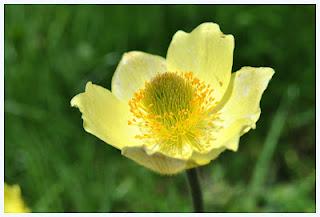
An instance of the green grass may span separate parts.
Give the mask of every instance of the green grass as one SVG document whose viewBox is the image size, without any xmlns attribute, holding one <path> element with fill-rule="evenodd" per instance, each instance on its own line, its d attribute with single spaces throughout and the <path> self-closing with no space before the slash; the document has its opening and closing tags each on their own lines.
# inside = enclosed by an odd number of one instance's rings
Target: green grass
<svg viewBox="0 0 320 217">
<path fill-rule="evenodd" d="M 263 96 L 261 103 L 262 113 L 256 129 L 241 137 L 239 152 L 225 152 L 211 164 L 200 168 L 206 210 L 212 212 L 315 212 L 315 6 L 227 6 L 223 5 L 203 6 L 184 5 L 174 6 L 93 6 L 83 5 L 75 6 L 5 5 L 5 182 L 20 184 L 27 204 L 36 212 L 191 212 L 192 208 L 188 193 L 185 175 L 169 176 L 160 176 L 123 157 L 120 152 L 84 131 L 79 111 L 70 107 L 70 99 L 76 94 L 83 91 L 85 83 L 89 80 L 108 88 L 114 71 L 123 53 L 132 50 L 139 50 L 164 56 L 173 35 L 179 29 L 190 31 L 202 22 L 211 21 L 219 24 L 223 32 L 233 34 L 236 42 L 235 46 L 233 72 L 244 66 L 269 66 L 275 69 L 276 73 Z"/>
</svg>

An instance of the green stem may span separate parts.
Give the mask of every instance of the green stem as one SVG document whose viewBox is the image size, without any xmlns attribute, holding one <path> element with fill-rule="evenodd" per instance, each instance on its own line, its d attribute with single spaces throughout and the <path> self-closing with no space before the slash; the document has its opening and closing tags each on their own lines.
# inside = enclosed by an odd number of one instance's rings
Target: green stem
<svg viewBox="0 0 320 217">
<path fill-rule="evenodd" d="M 200 186 L 198 172 L 196 168 L 192 169 L 190 169 L 186 171 L 189 184 L 190 188 L 190 191 L 192 198 L 194 210 L 194 212 L 203 212 L 203 201 L 201 188 Z"/>
</svg>

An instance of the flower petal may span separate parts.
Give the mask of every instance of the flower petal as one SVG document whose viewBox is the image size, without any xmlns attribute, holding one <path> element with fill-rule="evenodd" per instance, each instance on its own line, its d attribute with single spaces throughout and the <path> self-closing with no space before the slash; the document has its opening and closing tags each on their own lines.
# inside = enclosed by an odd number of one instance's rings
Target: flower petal
<svg viewBox="0 0 320 217">
<path fill-rule="evenodd" d="M 130 116 L 129 107 L 127 104 L 119 100 L 108 90 L 100 86 L 92 84 L 90 81 L 86 85 L 85 92 L 77 95 L 71 100 L 71 105 L 79 108 L 82 114 L 83 124 L 84 129 L 88 132 L 96 136 L 107 143 L 119 149 L 123 148 L 125 146 L 135 145 L 138 142 L 134 138 L 135 133 L 134 130 L 135 128 L 128 126 L 128 121 Z"/>
<path fill-rule="evenodd" d="M 173 37 L 171 43 L 168 49 L 167 58 L 167 63 L 168 71 L 174 71 L 193 72 L 198 78 L 211 84 L 215 91 L 215 95 L 217 102 L 221 99 L 228 86 L 231 74 L 233 57 L 234 39 L 232 35 L 224 35 L 217 24 L 211 23 L 204 23 L 195 28 L 190 34 L 179 30 Z"/>
<path fill-rule="evenodd" d="M 26 206 L 26 205 L 23 199 L 21 192 L 20 186 L 15 184 L 16 185 L 9 185 L 6 183 L 4 183 L 4 212 L 7 213 L 28 213 L 32 211 Z"/>
<path fill-rule="evenodd" d="M 255 128 L 255 123 L 259 118 L 261 111 L 259 105 L 262 95 L 274 73 L 273 68 L 262 67 L 258 68 L 250 67 L 242 67 L 239 71 L 233 73 L 231 79 L 229 87 L 223 100 L 225 103 L 219 112 L 221 113 L 220 117 L 222 120 L 222 128 L 219 132 L 216 142 L 217 146 L 225 146 L 229 149 L 236 151 L 238 147 L 239 137 L 250 130 Z"/>
<path fill-rule="evenodd" d="M 112 81 L 112 93 L 117 97 L 122 100 L 127 101 L 131 99 L 133 95 L 139 88 L 143 87 L 145 82 L 149 80 L 153 77 L 158 73 L 166 72 L 167 69 L 165 59 L 159 56 L 153 55 L 138 51 L 130 51 L 132 52 L 125 53 L 122 57 L 113 76 Z"/>
<path fill-rule="evenodd" d="M 220 154 L 221 153 L 227 148 L 224 147 L 220 147 L 222 148 L 215 148 L 213 149 L 209 152 L 204 154 L 196 152 L 193 152 L 193 154 L 191 158 L 196 164 L 200 165 L 204 165 L 210 163 L 210 161 L 211 161 L 217 158 Z"/>
<path fill-rule="evenodd" d="M 122 154 L 127 157 L 131 159 L 137 163 L 158 173 L 166 175 L 169 175 L 178 173 L 186 169 L 189 169 L 198 166 L 197 164 L 192 161 L 186 161 L 168 157 L 159 153 L 155 153 L 149 156 L 143 148 L 133 147 L 126 147 L 122 149 Z"/>
</svg>

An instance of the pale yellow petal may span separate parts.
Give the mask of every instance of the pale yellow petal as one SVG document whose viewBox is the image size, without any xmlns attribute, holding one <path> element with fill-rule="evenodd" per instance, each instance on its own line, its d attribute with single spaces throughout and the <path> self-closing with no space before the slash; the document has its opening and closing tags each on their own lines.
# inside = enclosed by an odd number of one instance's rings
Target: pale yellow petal
<svg viewBox="0 0 320 217">
<path fill-rule="evenodd" d="M 227 148 L 223 147 L 220 147 L 222 148 L 215 148 L 211 150 L 211 151 L 207 153 L 203 153 L 193 152 L 193 153 L 190 159 L 193 160 L 196 164 L 200 165 L 204 165 L 210 163 L 210 161 L 211 161 L 215 159 Z"/>
<path fill-rule="evenodd" d="M 146 53 L 138 51 L 131 51 L 123 55 L 121 60 L 118 65 L 112 79 L 112 93 L 117 97 L 122 100 L 127 101 L 132 98 L 133 94 L 139 89 L 143 87 L 145 82 L 149 80 L 153 77 L 158 73 L 166 72 L 166 64 L 165 59 L 159 56 L 153 55 Z"/>
<path fill-rule="evenodd" d="M 134 137 L 136 134 L 134 127 L 128 126 L 128 122 L 130 115 L 129 107 L 126 102 L 121 101 L 114 96 L 110 91 L 100 86 L 92 84 L 91 82 L 88 82 L 85 89 L 85 92 L 77 95 L 71 100 L 71 105 L 79 108 L 82 114 L 83 124 L 85 130 L 90 133 L 96 136 L 107 143 L 119 149 L 126 146 L 136 145 L 137 141 Z"/>
<path fill-rule="evenodd" d="M 221 113 L 220 117 L 222 120 L 221 125 L 223 128 L 218 132 L 216 141 L 215 142 L 216 146 L 225 146 L 229 149 L 236 151 L 238 147 L 239 137 L 250 130 L 255 128 L 255 125 L 260 115 L 260 102 L 262 95 L 274 73 L 273 68 L 262 67 L 258 68 L 250 67 L 243 67 L 232 75 L 231 81 L 225 97 L 222 101 L 223 107 L 219 112 Z"/>
<path fill-rule="evenodd" d="M 204 165 L 210 163 L 210 161 L 214 160 L 219 157 L 219 155 L 223 152 L 229 147 L 233 147 L 239 143 L 239 137 L 232 137 L 223 144 L 217 144 L 214 140 L 211 145 L 213 148 L 212 150 L 207 153 L 203 153 L 193 152 L 193 154 L 191 158 L 190 159 L 197 163 L 199 165 Z"/>
<path fill-rule="evenodd" d="M 126 147 L 122 149 L 122 154 L 127 157 L 131 159 L 137 163 L 155 172 L 166 175 L 170 175 L 178 173 L 183 171 L 183 170 L 198 166 L 195 162 L 191 161 L 181 160 L 173 158 L 168 157 L 159 153 L 155 153 L 150 155 L 146 153 L 146 152 L 143 148 L 131 147 Z"/>
<path fill-rule="evenodd" d="M 232 70 L 234 39 L 232 35 L 224 35 L 217 24 L 211 23 L 203 23 L 196 28 L 190 33 L 179 31 L 175 34 L 168 49 L 167 58 L 167 66 L 169 71 L 174 71 L 193 72 L 199 79 L 211 84 L 215 91 L 215 97 L 218 102 L 220 100 L 228 86 Z"/>
<path fill-rule="evenodd" d="M 23 199 L 21 192 L 20 186 L 18 185 L 9 185 L 5 183 L 4 184 L 4 212 L 7 213 L 26 213 L 30 212 L 30 210 L 26 205 Z"/>
</svg>

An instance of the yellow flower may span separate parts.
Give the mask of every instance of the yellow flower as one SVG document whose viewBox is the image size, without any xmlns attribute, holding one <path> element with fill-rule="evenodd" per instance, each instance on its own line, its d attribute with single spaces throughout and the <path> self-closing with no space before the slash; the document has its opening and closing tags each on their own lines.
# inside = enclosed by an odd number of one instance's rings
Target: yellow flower
<svg viewBox="0 0 320 217">
<path fill-rule="evenodd" d="M 7 213 L 25 213 L 30 212 L 30 210 L 25 204 L 22 197 L 21 192 L 19 185 L 11 185 L 11 186 L 5 183 L 4 184 L 4 212 Z"/>
<path fill-rule="evenodd" d="M 274 73 L 273 69 L 265 67 L 243 67 L 238 71 L 231 74 L 233 58 L 234 40 L 233 35 L 224 35 L 217 24 L 211 23 L 202 23 L 190 33 L 179 31 L 174 35 L 168 50 L 166 59 L 139 51 L 133 51 L 124 54 L 114 74 L 112 81 L 112 92 L 88 81 L 84 93 L 79 94 L 71 100 L 71 105 L 79 108 L 82 113 L 84 129 L 109 144 L 120 150 L 123 155 L 152 170 L 162 174 L 174 174 L 187 169 L 207 164 L 225 150 L 238 150 L 239 137 L 253 128 L 260 115 L 259 103 L 263 92 Z"/>
</svg>

